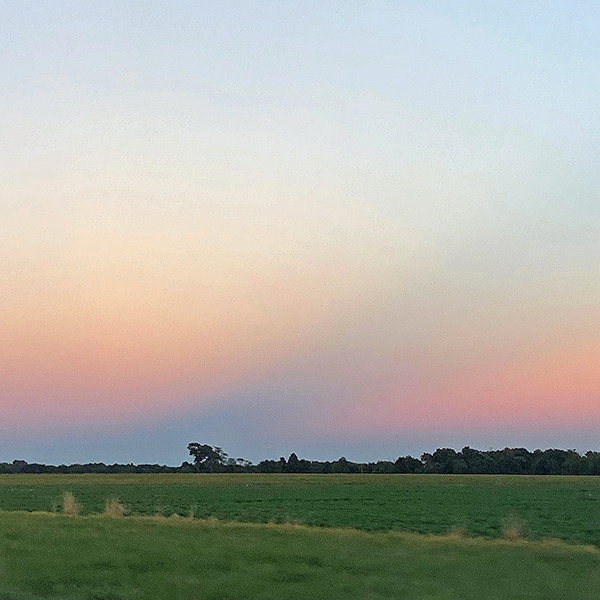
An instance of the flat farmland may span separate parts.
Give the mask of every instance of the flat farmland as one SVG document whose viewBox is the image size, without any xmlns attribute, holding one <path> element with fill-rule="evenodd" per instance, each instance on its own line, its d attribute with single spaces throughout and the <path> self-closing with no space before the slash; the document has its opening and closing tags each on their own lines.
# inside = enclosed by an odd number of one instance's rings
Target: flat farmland
<svg viewBox="0 0 600 600">
<path fill-rule="evenodd" d="M 0 510 L 60 512 L 63 492 L 71 492 L 79 504 L 83 515 L 101 513 L 107 500 L 116 498 L 127 507 L 129 515 L 177 515 L 252 523 L 287 523 L 323 527 L 352 528 L 369 531 L 401 531 L 441 535 L 457 529 L 470 536 L 501 537 L 506 526 L 516 522 L 522 534 L 531 539 L 558 538 L 572 542 L 600 545 L 600 478 L 559 476 L 423 475 L 178 474 L 152 475 L 0 475 Z"/>
</svg>

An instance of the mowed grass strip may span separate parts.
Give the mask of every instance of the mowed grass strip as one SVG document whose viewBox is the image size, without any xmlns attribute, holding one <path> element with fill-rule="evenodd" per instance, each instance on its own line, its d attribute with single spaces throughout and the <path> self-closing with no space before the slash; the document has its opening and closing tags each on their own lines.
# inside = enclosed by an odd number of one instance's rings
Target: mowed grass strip
<svg viewBox="0 0 600 600">
<path fill-rule="evenodd" d="M 126 507 L 129 515 L 175 514 L 242 522 L 291 522 L 314 526 L 357 528 L 367 530 L 395 530 L 440 534 L 459 528 L 474 536 L 501 537 L 507 518 L 516 518 L 525 524 L 524 530 L 532 539 L 557 538 L 600 546 L 600 477 L 428 475 L 338 475 L 182 474 L 158 475 L 0 475 L 0 510 L 61 511 L 65 492 L 72 493 L 81 514 L 103 513 L 107 500 L 117 500 Z"/>
<path fill-rule="evenodd" d="M 600 586 L 600 551 L 595 548 L 555 542 L 510 542 L 501 540 L 467 539 L 456 536 L 439 537 L 397 533 L 375 533 L 285 525 L 262 525 L 179 519 L 93 516 L 85 517 L 13 512 L 0 514 L 0 586 L 5 598 L 92 600 L 223 600 L 286 599 L 305 600 L 366 599 L 448 600 L 597 599 Z"/>
</svg>

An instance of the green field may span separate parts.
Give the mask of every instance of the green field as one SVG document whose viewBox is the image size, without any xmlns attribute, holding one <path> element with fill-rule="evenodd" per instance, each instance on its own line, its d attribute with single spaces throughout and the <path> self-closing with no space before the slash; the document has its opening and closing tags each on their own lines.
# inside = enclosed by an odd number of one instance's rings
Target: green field
<svg viewBox="0 0 600 600">
<path fill-rule="evenodd" d="M 367 530 L 396 530 L 441 535 L 458 528 L 471 535 L 495 537 L 501 536 L 504 520 L 511 515 L 523 520 L 527 534 L 531 539 L 554 538 L 600 546 L 600 478 L 559 476 L 412 475 L 333 475 L 175 474 L 171 475 L 0 475 L 0 510 L 59 511 L 63 492 L 70 491 L 81 505 L 83 514 L 102 513 L 106 499 L 117 498 L 135 515 L 174 514 L 188 516 L 191 512 L 198 518 L 215 517 L 223 521 L 297 523 L 312 526 L 346 527 Z"/>
<path fill-rule="evenodd" d="M 83 517 L 12 512 L 0 514 L 0 599 L 5 600 L 31 600 L 45 598 L 67 600 L 377 600 L 390 599 L 419 600 L 596 600 L 600 586 L 600 552 L 596 547 L 574 546 L 559 542 L 531 542 L 422 536 L 403 533 L 366 532 L 285 525 L 258 525 L 182 519 Z"/>
<path fill-rule="evenodd" d="M 498 600 L 598 599 L 600 578 L 600 477 L 569 477 L 437 475 L 331 475 L 178 474 L 167 475 L 0 475 L 0 600 L 219 600 L 318 599 Z M 133 517 L 115 518 L 99 515 L 108 499 L 118 499 Z M 80 505 L 80 517 L 61 515 L 63 493 L 70 492 Z M 501 539 L 511 533 L 513 541 Z"/>
</svg>

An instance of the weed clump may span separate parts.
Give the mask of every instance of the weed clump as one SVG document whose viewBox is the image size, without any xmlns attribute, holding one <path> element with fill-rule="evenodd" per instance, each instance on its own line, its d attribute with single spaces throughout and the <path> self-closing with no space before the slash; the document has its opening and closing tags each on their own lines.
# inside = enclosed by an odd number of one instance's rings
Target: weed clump
<svg viewBox="0 0 600 600">
<path fill-rule="evenodd" d="M 513 541 L 524 540 L 527 536 L 527 526 L 526 521 L 511 513 L 502 520 L 502 538 L 506 540 Z"/>
<path fill-rule="evenodd" d="M 63 514 L 68 515 L 75 516 L 79 515 L 80 511 L 80 507 L 74 496 L 71 492 L 64 492 L 62 498 L 62 510 Z"/>
<path fill-rule="evenodd" d="M 124 516 L 128 509 L 117 499 L 111 499 L 106 501 L 104 515 L 111 517 L 120 517 Z"/>
<path fill-rule="evenodd" d="M 462 539 L 468 537 L 468 533 L 465 527 L 461 526 L 455 526 L 450 529 L 446 535 L 450 538 L 455 539 Z"/>
</svg>

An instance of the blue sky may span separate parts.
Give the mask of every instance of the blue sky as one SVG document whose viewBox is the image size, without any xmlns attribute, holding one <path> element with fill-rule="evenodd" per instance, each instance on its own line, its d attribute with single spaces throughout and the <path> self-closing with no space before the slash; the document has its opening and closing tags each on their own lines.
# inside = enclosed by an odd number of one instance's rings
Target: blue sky
<svg viewBox="0 0 600 600">
<path fill-rule="evenodd" d="M 555 2 L 55 2 L 5 3 L 0 21 L 0 135 L 0 253 L 0 334 L 5 341 L 0 357 L 0 461 L 16 458 L 53 462 L 87 460 L 180 462 L 187 441 L 207 442 L 252 459 L 300 450 L 315 458 L 377 459 L 446 445 L 587 447 L 594 442 L 600 415 L 598 284 L 600 253 L 598 118 L 600 18 L 592 3 Z"/>
</svg>

